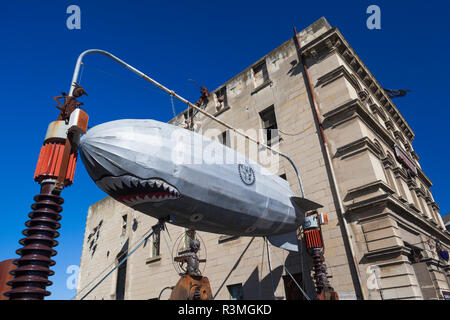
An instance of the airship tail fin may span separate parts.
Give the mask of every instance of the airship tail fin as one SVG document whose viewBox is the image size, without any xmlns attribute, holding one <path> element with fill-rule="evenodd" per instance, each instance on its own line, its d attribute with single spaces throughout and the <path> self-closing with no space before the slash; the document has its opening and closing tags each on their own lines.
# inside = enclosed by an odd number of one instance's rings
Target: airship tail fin
<svg viewBox="0 0 450 320">
<path fill-rule="evenodd" d="M 298 206 L 305 212 L 316 210 L 323 207 L 323 206 L 317 203 L 312 201 L 305 198 L 297 197 L 290 197 L 291 201 Z"/>
<path fill-rule="evenodd" d="M 293 232 L 289 232 L 289 233 L 271 236 L 266 237 L 272 245 L 279 248 L 290 251 L 298 252 L 298 244 L 297 235 L 295 231 Z"/>
</svg>

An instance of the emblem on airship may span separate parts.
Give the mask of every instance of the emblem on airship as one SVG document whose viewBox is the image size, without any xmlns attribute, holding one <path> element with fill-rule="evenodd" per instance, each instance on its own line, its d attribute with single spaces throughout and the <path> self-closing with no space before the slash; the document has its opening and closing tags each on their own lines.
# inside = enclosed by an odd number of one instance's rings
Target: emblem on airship
<svg viewBox="0 0 450 320">
<path fill-rule="evenodd" d="M 248 185 L 252 185 L 255 181 L 255 175 L 253 169 L 247 164 L 239 164 L 238 167 L 240 177 L 244 184 Z"/>
</svg>

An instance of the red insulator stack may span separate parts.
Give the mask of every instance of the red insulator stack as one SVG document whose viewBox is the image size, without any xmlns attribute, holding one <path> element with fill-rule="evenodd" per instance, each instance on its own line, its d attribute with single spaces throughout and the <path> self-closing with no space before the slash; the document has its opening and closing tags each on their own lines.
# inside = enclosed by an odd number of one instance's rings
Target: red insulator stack
<svg viewBox="0 0 450 320">
<path fill-rule="evenodd" d="M 11 289 L 9 285 L 6 283 L 14 277 L 9 273 L 14 269 L 15 269 L 15 265 L 13 263 L 14 259 L 10 259 L 8 260 L 0 261 L 0 300 L 5 300 L 9 299 L 7 297 L 3 295 L 3 293 L 10 290 Z"/>
<path fill-rule="evenodd" d="M 15 277 L 6 283 L 11 286 L 11 290 L 4 293 L 11 300 L 42 300 L 51 293 L 45 289 L 53 283 L 47 279 L 55 273 L 49 268 L 56 263 L 51 259 L 57 252 L 52 248 L 58 245 L 56 239 L 60 234 L 55 230 L 60 229 L 60 223 L 63 200 L 59 195 L 63 188 L 72 184 L 77 160 L 77 151 L 72 148 L 72 144 L 87 128 L 87 114 L 78 108 L 72 114 L 68 123 L 64 120 L 55 121 L 50 124 L 42 147 L 35 171 L 34 180 L 41 185 L 41 193 L 34 197 L 35 202 L 31 207 L 33 211 L 28 214 L 30 219 L 24 224 L 28 227 L 22 232 L 25 237 L 18 242 L 24 246 L 15 252 L 22 257 L 13 261 L 17 268 L 9 273 Z"/>
<path fill-rule="evenodd" d="M 56 179 L 59 175 L 61 167 L 65 144 L 65 141 L 56 141 L 51 139 L 42 146 L 40 153 L 34 176 L 34 180 L 40 183 L 46 179 Z M 72 185 L 76 166 L 77 156 L 77 152 L 71 152 L 70 155 L 67 171 L 65 179 L 65 185 L 67 186 Z"/>
<path fill-rule="evenodd" d="M 11 300 L 41 300 L 46 296 L 50 295 L 50 292 L 46 290 L 46 286 L 50 286 L 53 283 L 47 278 L 55 273 L 48 268 L 56 263 L 50 258 L 56 255 L 56 251 L 53 249 L 58 243 L 55 239 L 60 235 L 56 230 L 60 228 L 59 220 L 61 219 L 61 214 L 63 199 L 56 194 L 52 193 L 53 183 L 43 183 L 41 189 L 41 193 L 34 198 L 36 202 L 30 207 L 34 210 L 28 214 L 31 219 L 26 222 L 27 229 L 22 232 L 26 237 L 20 240 L 19 243 L 24 246 L 15 252 L 22 257 L 13 262 L 18 267 L 10 273 L 15 277 L 7 283 L 13 288 L 4 294 Z"/>
<path fill-rule="evenodd" d="M 337 294 L 330 285 L 327 274 L 326 266 L 324 263 L 325 259 L 323 253 L 324 249 L 324 245 L 322 236 L 321 225 L 327 223 L 327 216 L 323 214 L 319 214 L 316 212 L 312 212 L 306 217 L 304 227 L 304 235 L 307 249 L 311 256 L 312 256 L 313 264 L 314 277 L 317 295 L 317 300 L 338 300 Z"/>
<path fill-rule="evenodd" d="M 321 248 L 323 247 L 321 233 L 319 229 L 312 229 L 310 230 L 306 230 L 304 233 L 305 237 L 306 245 L 308 249 Z"/>
</svg>

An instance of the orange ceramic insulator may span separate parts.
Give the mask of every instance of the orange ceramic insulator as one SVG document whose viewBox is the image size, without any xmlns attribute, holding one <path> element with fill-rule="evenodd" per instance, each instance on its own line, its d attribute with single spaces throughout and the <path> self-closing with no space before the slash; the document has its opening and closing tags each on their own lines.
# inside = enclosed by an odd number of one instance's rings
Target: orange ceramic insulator
<svg viewBox="0 0 450 320">
<path fill-rule="evenodd" d="M 319 229 L 312 229 L 310 230 L 304 231 L 306 243 L 306 245 L 308 249 L 317 248 L 321 248 L 323 247 L 322 243 L 321 234 Z"/>
<path fill-rule="evenodd" d="M 41 149 L 35 172 L 34 176 L 34 180 L 40 183 L 43 179 L 56 179 L 59 175 L 60 170 L 63 156 L 64 148 L 64 143 L 56 142 L 50 142 L 44 144 Z M 77 152 L 72 152 L 69 158 L 69 162 L 65 179 L 66 179 L 65 184 L 67 186 L 72 184 L 74 176 L 77 158 Z"/>
</svg>

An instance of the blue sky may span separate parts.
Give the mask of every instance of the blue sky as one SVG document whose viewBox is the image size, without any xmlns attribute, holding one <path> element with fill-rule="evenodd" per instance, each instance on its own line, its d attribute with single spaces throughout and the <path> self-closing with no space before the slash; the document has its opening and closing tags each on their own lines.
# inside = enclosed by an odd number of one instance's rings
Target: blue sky
<svg viewBox="0 0 450 320">
<path fill-rule="evenodd" d="M 2 155 L 0 165 L 3 169 L 2 231 L 0 235 L 0 260 L 18 257 L 15 253 L 34 196 L 40 188 L 33 180 L 33 174 L 48 123 L 55 120 L 59 113 L 51 97 L 68 91 L 77 55 L 86 49 L 95 48 L 107 50 L 194 102 L 199 97 L 198 89 L 186 79 L 191 78 L 212 90 L 291 37 L 294 25 L 299 31 L 324 15 L 332 26 L 337 26 L 381 84 L 388 88 L 407 88 L 412 90 L 408 97 L 393 100 L 416 134 L 413 146 L 420 157 L 422 168 L 434 183 L 432 192 L 443 214 L 450 212 L 450 171 L 448 167 L 449 147 L 448 120 L 450 116 L 447 94 L 450 90 L 448 54 L 450 47 L 448 40 L 450 3 L 446 1 L 249 1 L 168 1 L 164 2 L 142 1 L 20 1 L 4 0 L 0 12 L 2 48 L 0 52 L 0 88 L 2 111 Z M 169 97 L 105 57 L 92 55 L 86 58 L 81 82 L 90 96 L 81 98 L 90 117 L 90 126 L 121 118 L 151 118 L 167 122 L 172 116 Z M 87 210 L 89 206 L 106 195 L 90 180 L 80 160 L 73 185 L 62 192 L 65 201 L 56 262 L 51 299 L 70 299 L 75 292 L 66 288 L 66 267 L 79 264 Z M 371 3 L 381 7 L 381 30 L 367 30 L 366 25 L 366 9 Z M 81 7 L 81 30 L 69 30 L 66 26 L 66 9 L 71 3 Z M 185 107 L 176 102 L 177 112 Z"/>
</svg>

